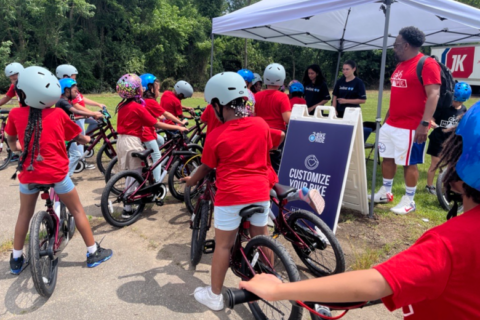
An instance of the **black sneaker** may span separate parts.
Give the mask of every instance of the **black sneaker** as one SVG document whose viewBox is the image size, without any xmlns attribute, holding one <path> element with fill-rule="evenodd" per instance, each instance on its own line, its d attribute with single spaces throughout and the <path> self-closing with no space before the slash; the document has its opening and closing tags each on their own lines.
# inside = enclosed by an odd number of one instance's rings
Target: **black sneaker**
<svg viewBox="0 0 480 320">
<path fill-rule="evenodd" d="M 92 268 L 97 266 L 103 262 L 107 261 L 108 260 L 112 257 L 113 253 L 112 249 L 107 249 L 101 248 L 99 244 L 97 242 L 97 249 L 95 253 L 91 254 L 87 252 L 87 267 Z"/>
<path fill-rule="evenodd" d="M 11 253 L 10 262 L 11 273 L 17 275 L 23 270 L 24 260 L 23 254 L 20 258 L 13 259 L 13 253 Z"/>
<path fill-rule="evenodd" d="M 11 157 L 10 162 L 18 162 L 20 157 L 19 156 L 18 154 L 15 154 Z"/>
<path fill-rule="evenodd" d="M 427 184 L 426 188 L 426 191 L 430 193 L 431 194 L 436 195 L 436 187 L 434 186 L 429 186 Z"/>
</svg>

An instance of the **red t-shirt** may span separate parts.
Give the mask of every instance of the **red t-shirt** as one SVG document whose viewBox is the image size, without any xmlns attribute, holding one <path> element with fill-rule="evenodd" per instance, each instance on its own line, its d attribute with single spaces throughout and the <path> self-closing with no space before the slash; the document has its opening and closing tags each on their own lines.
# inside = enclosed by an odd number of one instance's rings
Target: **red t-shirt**
<svg viewBox="0 0 480 320">
<path fill-rule="evenodd" d="M 268 172 L 270 187 L 271 190 L 275 184 L 279 182 L 279 180 L 278 176 L 273 168 L 271 164 L 270 156 L 267 157 Z M 270 128 L 270 132 L 272 143 L 272 149 L 274 148 L 278 148 L 281 142 L 281 136 L 283 132 L 281 130 L 271 129 Z"/>
<path fill-rule="evenodd" d="M 148 112 L 155 118 L 157 118 L 161 116 L 165 113 L 165 111 L 155 99 L 154 99 L 148 98 L 150 99 L 144 99 L 145 103 L 145 107 Z M 143 129 L 142 142 L 155 140 L 157 139 L 157 135 L 155 127 L 151 126 L 149 127 L 145 126 Z"/>
<path fill-rule="evenodd" d="M 143 127 L 153 127 L 157 123 L 157 119 L 152 116 L 146 109 L 145 107 L 135 101 L 131 101 L 126 104 L 120 107 L 118 111 L 117 126 L 117 130 L 118 134 L 122 134 L 135 136 L 141 139 L 143 132 Z"/>
<path fill-rule="evenodd" d="M 265 91 L 258 92 L 255 96 L 256 102 L 255 106 L 255 110 L 256 116 L 263 118 L 271 128 L 278 129 L 284 131 L 286 130 L 286 126 L 282 114 L 292 110 L 288 96 L 284 93 L 277 90 L 263 90 Z"/>
<path fill-rule="evenodd" d="M 40 154 L 44 159 L 41 161 L 36 161 L 39 151 L 35 150 L 33 166 L 34 171 L 27 171 L 31 158 L 30 152 L 24 162 L 22 172 L 18 175 L 19 181 L 23 184 L 33 183 L 48 184 L 60 182 L 67 176 L 69 161 L 66 150 L 65 141 L 70 141 L 81 133 L 80 127 L 71 120 L 64 111 L 59 108 L 47 108 L 42 111 L 42 130 L 39 143 L 40 147 Z M 8 135 L 12 136 L 17 135 L 23 150 L 25 149 L 24 140 L 25 132 L 28 122 L 30 107 L 25 107 L 21 108 L 15 108 L 10 111 L 7 125 L 5 129 Z M 28 151 L 32 147 L 34 140 L 32 137 Z"/>
<path fill-rule="evenodd" d="M 428 231 L 410 248 L 374 268 L 381 273 L 392 289 L 393 294 L 382 299 L 388 309 L 392 311 L 401 307 L 407 320 L 423 319 L 480 319 L 480 274 L 479 270 L 480 260 L 480 246 L 477 241 L 480 231 L 480 205 L 473 209 L 440 225 Z"/>
<path fill-rule="evenodd" d="M 183 113 L 181 102 L 172 91 L 165 91 L 162 95 L 160 101 L 161 107 L 166 111 L 177 117 L 178 117 L 184 114 Z M 174 122 L 170 120 L 166 120 L 167 125 L 168 124 L 174 124 Z"/>
<path fill-rule="evenodd" d="M 214 110 L 212 105 L 210 104 L 209 103 L 204 111 L 201 116 L 201 121 L 207 124 L 207 130 L 206 134 L 210 133 L 212 130 L 223 124 L 217 117 Z"/>
<path fill-rule="evenodd" d="M 418 78 L 416 70 L 418 62 L 424 54 L 419 53 L 416 57 L 398 64 L 391 78 L 391 94 L 389 116 L 386 123 L 397 128 L 416 130 L 422 120 L 425 109 L 427 98 L 426 92 L 424 86 L 435 84 L 441 84 L 441 78 L 440 67 L 434 59 L 430 58 L 426 59 L 422 73 L 423 87 Z"/>
<path fill-rule="evenodd" d="M 292 97 L 290 100 L 290 104 L 292 109 L 295 104 L 306 105 L 306 100 L 300 97 Z"/>
<path fill-rule="evenodd" d="M 83 96 L 79 91 L 75 99 L 71 100 L 70 102 L 72 106 L 73 106 L 78 103 L 79 104 L 84 107 L 86 107 L 86 106 Z"/>
<path fill-rule="evenodd" d="M 13 84 L 11 84 L 6 94 L 7 97 L 12 98 L 16 96 L 15 85 Z"/>
<path fill-rule="evenodd" d="M 202 162 L 210 168 L 217 168 L 216 177 L 217 191 L 214 206 L 227 206 L 247 204 L 269 200 L 269 192 L 268 151 L 273 147 L 268 126 L 263 119 L 256 117 L 248 117 L 239 119 L 228 121 L 207 135 L 204 150 L 202 154 Z"/>
</svg>

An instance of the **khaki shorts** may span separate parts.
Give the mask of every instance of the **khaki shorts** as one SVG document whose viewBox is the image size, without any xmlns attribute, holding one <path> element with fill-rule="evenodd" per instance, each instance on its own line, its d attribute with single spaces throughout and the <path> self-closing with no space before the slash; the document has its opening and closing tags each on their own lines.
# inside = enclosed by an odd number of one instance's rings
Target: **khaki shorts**
<svg viewBox="0 0 480 320">
<path fill-rule="evenodd" d="M 117 146 L 117 151 L 118 163 L 121 170 L 134 170 L 142 167 L 142 162 L 140 158 L 135 158 L 131 156 L 131 153 L 136 152 L 143 151 L 144 149 L 143 145 L 139 137 L 128 135 L 118 135 Z"/>
</svg>

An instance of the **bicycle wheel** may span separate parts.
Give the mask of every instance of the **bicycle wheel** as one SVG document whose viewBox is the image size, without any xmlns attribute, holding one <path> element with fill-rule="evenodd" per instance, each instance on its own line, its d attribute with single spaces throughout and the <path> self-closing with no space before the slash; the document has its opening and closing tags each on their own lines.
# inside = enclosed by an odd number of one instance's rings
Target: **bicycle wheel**
<svg viewBox="0 0 480 320">
<path fill-rule="evenodd" d="M 6 140 L 2 143 L 0 141 L 0 170 L 2 170 L 6 168 L 9 164 L 13 156 L 13 152 L 10 149 Z"/>
<path fill-rule="evenodd" d="M 74 173 L 80 173 L 84 171 L 85 169 L 86 164 L 85 163 L 83 160 L 79 160 L 74 170 Z"/>
<path fill-rule="evenodd" d="M 436 187 L 436 192 L 437 198 L 441 206 L 444 210 L 449 211 L 453 205 L 453 201 L 449 201 L 447 198 L 446 194 L 446 190 L 443 185 L 443 179 L 445 175 L 446 170 L 442 171 L 437 178 Z M 457 213 L 459 213 L 463 212 L 463 204 L 459 202 Z"/>
<path fill-rule="evenodd" d="M 335 236 L 328 226 L 317 216 L 311 212 L 303 210 L 298 210 L 291 214 L 287 221 L 288 224 L 305 243 L 309 250 L 303 249 L 297 246 L 292 241 L 292 245 L 302 262 L 308 267 L 312 274 L 318 277 L 344 272 L 345 270 L 345 260 L 343 252 L 339 243 Z"/>
<path fill-rule="evenodd" d="M 108 166 L 105 172 L 105 183 L 108 183 L 112 177 L 122 171 L 119 166 L 118 163 L 118 159 L 116 155 L 115 157 L 113 157 Z M 118 189 L 114 186 L 112 190 L 116 195 L 120 194 L 121 190 Z"/>
<path fill-rule="evenodd" d="M 190 259 L 192 266 L 196 266 L 200 261 L 203 253 L 204 243 L 206 239 L 206 235 L 208 230 L 208 222 L 210 213 L 210 204 L 206 201 L 202 200 L 201 204 L 198 206 L 197 211 L 193 216 L 192 214 L 193 223 L 192 227 L 191 250 Z"/>
<path fill-rule="evenodd" d="M 73 236 L 75 232 L 76 228 L 74 217 L 68 212 L 66 206 L 61 201 L 60 204 L 61 216 L 67 218 L 67 223 L 66 225 L 68 229 L 68 234 L 70 240 Z"/>
<path fill-rule="evenodd" d="M 144 180 L 140 174 L 134 171 L 123 171 L 110 179 L 102 194 L 101 201 L 101 208 L 102 214 L 107 222 L 113 226 L 120 228 L 131 224 L 138 220 L 145 206 L 145 203 L 141 202 L 132 203 L 128 198 L 129 195 L 135 191 Z M 130 214 L 126 214 L 124 210 L 127 205 L 131 206 Z M 117 196 L 114 191 L 115 188 L 121 191 Z"/>
<path fill-rule="evenodd" d="M 274 275 L 284 282 L 291 282 L 300 281 L 300 277 L 296 266 L 293 260 L 282 245 L 268 236 L 260 235 L 249 240 L 244 250 L 248 262 L 253 268 L 256 274 L 263 273 L 268 273 Z M 292 320 L 301 319 L 303 310 L 302 308 L 293 304 L 289 301 L 265 302 L 263 299 L 256 302 L 248 304 L 255 319 L 287 319 Z M 245 260 L 242 260 L 242 267 L 245 273 L 253 277 Z M 268 253 L 268 248 L 272 253 L 272 259 L 273 263 L 265 260 L 264 255 Z"/>
<path fill-rule="evenodd" d="M 52 258 L 54 252 L 51 252 L 52 257 L 47 254 L 49 248 L 53 249 L 55 236 L 54 229 L 54 222 L 48 213 L 44 211 L 36 213 L 31 224 L 30 243 L 30 258 L 32 278 L 36 289 L 39 294 L 44 297 L 50 297 L 55 289 L 57 278 L 58 264 L 58 258 L 56 259 Z"/>
<path fill-rule="evenodd" d="M 191 213 L 193 213 L 197 205 L 199 199 L 201 195 L 205 192 L 206 184 L 204 179 L 202 179 L 202 180 L 198 182 L 196 186 L 191 187 L 189 186 L 185 186 L 184 195 L 184 199 L 186 206 L 187 210 Z M 196 169 L 191 173 L 192 177 L 195 173 Z"/>
<path fill-rule="evenodd" d="M 185 183 L 180 181 L 181 178 L 188 176 L 190 176 L 194 169 L 200 166 L 200 162 L 199 158 L 183 160 L 179 159 L 175 161 L 170 170 L 168 176 L 168 184 L 169 190 L 173 197 L 181 201 L 184 201 L 184 193 Z"/>
<path fill-rule="evenodd" d="M 97 166 L 99 170 L 102 174 L 105 174 L 105 171 L 109 163 L 112 159 L 112 158 L 116 156 L 115 149 L 116 144 L 116 140 L 110 140 L 110 142 L 112 146 L 111 147 L 107 144 L 103 144 L 100 148 L 98 152 L 96 162 L 97 162 Z"/>
</svg>

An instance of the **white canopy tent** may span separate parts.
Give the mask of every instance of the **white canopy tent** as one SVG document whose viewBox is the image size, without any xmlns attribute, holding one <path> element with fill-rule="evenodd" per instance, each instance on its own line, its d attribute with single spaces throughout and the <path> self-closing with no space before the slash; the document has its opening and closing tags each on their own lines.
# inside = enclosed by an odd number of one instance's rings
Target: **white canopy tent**
<svg viewBox="0 0 480 320">
<path fill-rule="evenodd" d="M 382 98 L 385 74 L 386 50 L 392 47 L 396 36 L 401 28 L 408 26 L 416 26 L 426 34 L 426 46 L 480 42 L 480 10 L 464 4 L 450 0 L 264 0 L 221 17 L 213 18 L 211 67 L 213 63 L 213 46 L 214 34 L 231 36 L 321 49 L 339 52 L 337 75 L 342 52 L 378 49 L 382 49 L 381 70 L 377 114 L 377 133 L 381 120 Z M 375 151 L 375 156 L 372 183 L 372 198 L 374 194 L 378 155 Z M 373 201 L 370 208 L 370 215 L 373 215 Z M 374 145 L 378 147 L 378 134 Z"/>
</svg>

